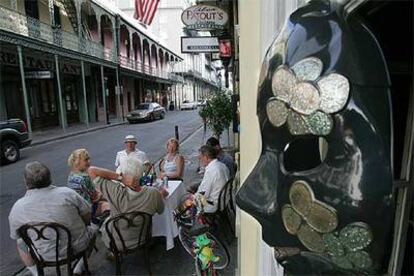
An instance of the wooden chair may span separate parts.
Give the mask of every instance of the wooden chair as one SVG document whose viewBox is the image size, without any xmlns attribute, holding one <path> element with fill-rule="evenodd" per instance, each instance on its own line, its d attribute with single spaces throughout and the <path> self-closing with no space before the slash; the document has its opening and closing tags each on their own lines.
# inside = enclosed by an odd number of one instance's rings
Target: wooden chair
<svg viewBox="0 0 414 276">
<path fill-rule="evenodd" d="M 129 212 L 127 213 L 123 213 L 109 219 L 105 224 L 105 228 L 110 240 L 110 251 L 115 255 L 116 269 L 116 274 L 121 276 L 121 265 L 123 256 L 134 252 L 140 249 L 144 249 L 144 257 L 149 274 L 151 275 L 149 248 L 149 241 L 151 240 L 152 220 L 152 215 L 142 212 Z M 128 248 L 125 243 L 124 234 L 126 234 L 121 232 L 120 226 L 123 222 L 126 225 L 127 229 L 134 228 L 133 231 L 137 231 L 138 237 L 136 241 L 136 245 L 132 248 Z"/>
<path fill-rule="evenodd" d="M 38 275 L 44 275 L 44 267 L 56 267 L 56 274 L 61 276 L 60 265 L 67 265 L 67 275 L 73 275 L 74 266 L 72 266 L 72 261 L 79 261 L 82 257 L 84 261 L 85 271 L 88 275 L 90 274 L 87 261 L 88 254 L 90 249 L 93 245 L 94 239 L 91 240 L 91 244 L 83 251 L 76 253 L 72 247 L 72 237 L 70 231 L 65 226 L 58 223 L 50 222 L 40 222 L 42 223 L 25 224 L 18 229 L 18 233 L 28 247 L 30 254 L 36 265 L 37 269 Z M 44 258 L 39 252 L 37 242 L 43 240 L 55 243 L 55 257 L 54 261 L 46 260 Z M 59 248 L 66 246 L 66 254 L 65 258 L 60 258 L 59 253 Z"/>
</svg>

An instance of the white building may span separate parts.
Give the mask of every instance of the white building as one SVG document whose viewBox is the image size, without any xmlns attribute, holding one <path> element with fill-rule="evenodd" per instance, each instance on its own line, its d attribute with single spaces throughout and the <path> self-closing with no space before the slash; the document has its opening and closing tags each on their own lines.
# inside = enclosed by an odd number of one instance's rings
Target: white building
<svg viewBox="0 0 414 276">
<path fill-rule="evenodd" d="M 179 63 L 171 64 L 173 70 L 182 82 L 173 87 L 172 95 L 178 107 L 183 100 L 194 101 L 198 101 L 208 97 L 208 93 L 218 89 L 221 85 L 221 81 L 218 80 L 217 74 L 220 70 L 215 67 L 221 67 L 221 64 L 214 65 L 219 62 L 211 62 L 210 54 L 181 54 L 181 37 L 186 36 L 209 36 L 209 33 L 195 32 L 190 33 L 184 29 L 185 26 L 181 20 L 181 14 L 185 9 L 194 4 L 192 0 L 162 0 L 159 5 L 153 21 L 150 26 L 147 26 L 148 30 L 152 33 L 171 49 L 176 53 L 180 54 L 184 61 Z M 107 0 L 116 4 L 119 8 L 132 17 L 135 11 L 135 0 Z"/>
</svg>

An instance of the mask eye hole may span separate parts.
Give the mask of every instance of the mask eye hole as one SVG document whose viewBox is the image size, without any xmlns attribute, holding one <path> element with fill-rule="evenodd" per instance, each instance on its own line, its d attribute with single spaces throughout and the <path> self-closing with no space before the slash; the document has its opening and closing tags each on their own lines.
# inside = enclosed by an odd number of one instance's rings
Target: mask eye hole
<svg viewBox="0 0 414 276">
<path fill-rule="evenodd" d="M 283 165 L 285 170 L 289 172 L 298 172 L 303 171 L 310 170 L 317 167 L 325 160 L 328 149 L 328 144 L 325 138 L 321 137 L 310 137 L 302 138 L 302 137 L 294 140 L 285 146 L 283 157 Z"/>
</svg>

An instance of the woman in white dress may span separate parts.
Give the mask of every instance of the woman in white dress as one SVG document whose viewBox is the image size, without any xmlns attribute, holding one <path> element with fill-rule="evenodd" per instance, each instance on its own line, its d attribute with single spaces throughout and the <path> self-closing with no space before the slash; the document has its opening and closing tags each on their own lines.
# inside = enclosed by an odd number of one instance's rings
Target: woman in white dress
<svg viewBox="0 0 414 276">
<path fill-rule="evenodd" d="M 184 158 L 179 152 L 179 144 L 178 140 L 174 138 L 170 138 L 167 142 L 167 155 L 161 160 L 159 168 L 160 168 L 160 178 L 162 179 L 166 176 L 171 180 L 178 179 L 182 180 L 184 171 Z"/>
</svg>

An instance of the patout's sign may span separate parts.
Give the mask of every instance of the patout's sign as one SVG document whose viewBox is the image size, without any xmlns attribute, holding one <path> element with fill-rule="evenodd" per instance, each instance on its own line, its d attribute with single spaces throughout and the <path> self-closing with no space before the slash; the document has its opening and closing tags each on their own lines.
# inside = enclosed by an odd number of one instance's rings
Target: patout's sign
<svg viewBox="0 0 414 276">
<path fill-rule="evenodd" d="M 182 22 L 186 25 L 188 29 L 201 30 L 206 30 L 223 29 L 228 20 L 228 14 L 223 10 L 219 8 L 214 6 L 204 5 L 195 5 L 197 6 L 192 6 L 184 10 L 181 16 Z"/>
</svg>

